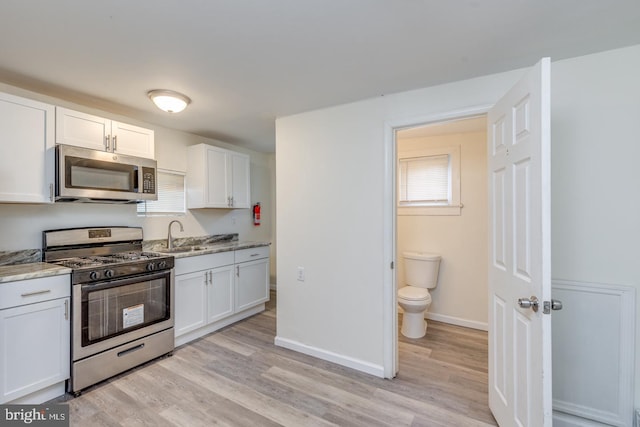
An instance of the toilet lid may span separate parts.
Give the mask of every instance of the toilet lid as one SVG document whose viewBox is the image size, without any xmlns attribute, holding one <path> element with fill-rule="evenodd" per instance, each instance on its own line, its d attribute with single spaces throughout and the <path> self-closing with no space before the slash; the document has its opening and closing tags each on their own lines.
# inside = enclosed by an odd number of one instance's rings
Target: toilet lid
<svg viewBox="0 0 640 427">
<path fill-rule="evenodd" d="M 430 301 L 431 297 L 427 289 L 411 286 L 406 286 L 398 290 L 398 297 L 408 300 L 419 301 L 417 300 L 424 301 Z"/>
</svg>

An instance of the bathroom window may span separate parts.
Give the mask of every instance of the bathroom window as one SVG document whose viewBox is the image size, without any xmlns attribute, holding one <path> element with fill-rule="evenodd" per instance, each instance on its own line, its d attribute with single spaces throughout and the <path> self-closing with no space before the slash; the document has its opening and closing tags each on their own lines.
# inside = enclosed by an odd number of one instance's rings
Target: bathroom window
<svg viewBox="0 0 640 427">
<path fill-rule="evenodd" d="M 186 213 L 185 204 L 185 174 L 181 172 L 159 169 L 157 174 L 158 186 L 158 201 L 145 201 L 137 204 L 137 212 L 139 216 L 152 216 L 183 215 Z"/>
<path fill-rule="evenodd" d="M 414 150 L 400 153 L 398 161 L 398 215 L 460 215 L 460 148 L 457 146 L 429 149 Z"/>
</svg>

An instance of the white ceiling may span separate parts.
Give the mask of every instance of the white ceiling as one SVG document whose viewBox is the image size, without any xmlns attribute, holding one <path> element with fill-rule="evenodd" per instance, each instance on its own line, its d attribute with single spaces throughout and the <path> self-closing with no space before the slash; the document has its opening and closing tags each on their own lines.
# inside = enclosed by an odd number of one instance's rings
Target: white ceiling
<svg viewBox="0 0 640 427">
<path fill-rule="evenodd" d="M 0 81 L 114 113 L 267 152 L 274 151 L 275 118 L 329 106 L 532 65 L 543 55 L 556 60 L 640 43 L 640 2 L 636 0 L 548 0 L 532 1 L 478 0 L 114 0 L 102 1 L 72 0 L 1 0 L 0 5 Z M 194 103 L 182 113 L 173 116 L 157 111 L 145 95 L 150 89 L 172 89 L 190 96 Z"/>
</svg>

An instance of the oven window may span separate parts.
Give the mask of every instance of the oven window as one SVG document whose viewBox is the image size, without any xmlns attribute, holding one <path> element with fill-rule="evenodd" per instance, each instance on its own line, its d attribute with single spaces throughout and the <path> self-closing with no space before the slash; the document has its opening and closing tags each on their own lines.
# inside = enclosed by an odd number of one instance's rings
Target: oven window
<svg viewBox="0 0 640 427">
<path fill-rule="evenodd" d="M 82 327 L 82 342 L 83 346 L 90 344 L 162 321 L 170 319 L 170 305 L 169 298 L 170 276 L 166 275 L 160 278 L 109 287 L 100 286 L 98 290 L 92 290 L 92 286 L 83 286 L 82 297 L 83 312 Z"/>
<path fill-rule="evenodd" d="M 137 180 L 137 166 L 79 158 L 68 156 L 66 158 L 66 175 L 65 179 L 67 188 L 101 189 L 115 191 L 136 192 L 138 187 Z"/>
</svg>

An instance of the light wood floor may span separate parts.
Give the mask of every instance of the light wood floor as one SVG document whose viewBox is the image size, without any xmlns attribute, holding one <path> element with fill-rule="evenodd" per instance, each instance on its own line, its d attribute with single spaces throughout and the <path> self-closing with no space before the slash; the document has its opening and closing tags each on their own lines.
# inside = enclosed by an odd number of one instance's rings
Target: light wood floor
<svg viewBox="0 0 640 427">
<path fill-rule="evenodd" d="M 487 406 L 487 336 L 483 332 L 430 321 L 427 336 L 416 341 L 399 336 L 400 372 L 394 380 L 381 379 L 272 345 L 275 334 L 275 297 L 264 312 L 176 349 L 172 357 L 157 360 L 88 389 L 80 397 L 68 399 L 71 426 L 206 426 L 217 425 L 261 427 L 282 425 L 293 426 L 337 425 L 346 426 L 477 426 L 496 425 Z"/>
</svg>

